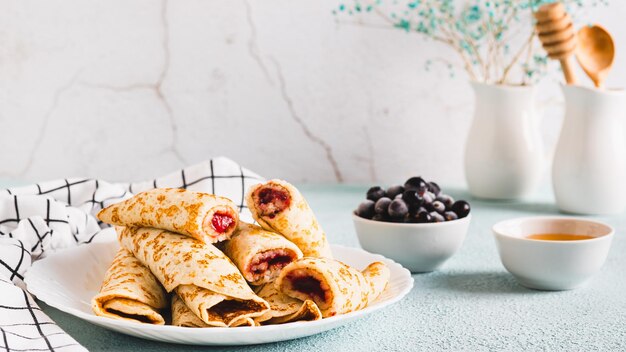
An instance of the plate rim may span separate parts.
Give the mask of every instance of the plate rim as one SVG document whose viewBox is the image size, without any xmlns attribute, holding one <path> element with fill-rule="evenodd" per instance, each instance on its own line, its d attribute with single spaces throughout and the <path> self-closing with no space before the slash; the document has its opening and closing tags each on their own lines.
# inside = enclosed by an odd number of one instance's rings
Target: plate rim
<svg viewBox="0 0 626 352">
<path fill-rule="evenodd" d="M 83 246 L 119 244 L 114 240 L 109 241 L 97 242 L 64 249 L 53 253 L 46 257 L 33 263 L 25 275 L 24 281 L 28 292 L 48 305 L 73 316 L 111 330 L 113 324 L 116 328 L 137 329 L 149 332 L 165 332 L 170 333 L 183 332 L 187 334 L 206 334 L 206 328 L 200 328 L 182 327 L 170 325 L 138 324 L 133 322 L 103 317 L 87 313 L 75 308 L 56 303 L 53 294 L 49 294 L 44 290 L 38 290 L 36 282 L 42 280 L 34 276 L 40 266 L 45 265 L 47 260 L 74 251 L 84 251 Z M 404 288 L 394 296 L 382 302 L 375 301 L 374 304 L 359 310 L 335 316 L 314 321 L 299 321 L 282 324 L 249 327 L 245 326 L 234 329 L 230 327 L 210 327 L 210 331 L 219 334 L 226 334 L 230 335 L 254 331 L 258 333 L 276 331 L 289 331 L 300 328 L 304 325 L 313 328 L 327 325 L 347 320 L 346 323 L 396 303 L 403 299 L 413 289 L 415 281 L 409 270 L 395 261 L 380 254 L 372 253 L 361 248 L 337 244 L 331 244 L 331 250 L 335 248 L 352 251 L 360 251 L 372 257 L 373 261 L 382 261 L 388 265 L 395 266 L 397 271 L 406 283 Z M 30 287 L 35 287 L 34 292 Z"/>
</svg>

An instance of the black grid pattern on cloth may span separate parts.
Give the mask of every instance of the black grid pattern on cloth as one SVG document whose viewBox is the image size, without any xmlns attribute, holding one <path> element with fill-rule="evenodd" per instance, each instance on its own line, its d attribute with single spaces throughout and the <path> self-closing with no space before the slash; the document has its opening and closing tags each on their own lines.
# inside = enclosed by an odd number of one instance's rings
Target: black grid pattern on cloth
<svg viewBox="0 0 626 352">
<path fill-rule="evenodd" d="M 221 157 L 197 164 L 152 180 L 133 183 L 111 183 L 96 179 L 82 178 L 71 178 L 44 182 L 28 186 L 0 190 L 0 336 L 0 351 L 56 351 L 85 350 L 76 341 L 66 334 L 43 313 L 29 295 L 13 283 L 23 284 L 24 275 L 33 261 L 59 249 L 93 242 L 111 232 L 108 225 L 98 221 L 95 215 L 105 207 L 128 198 L 134 193 L 158 187 L 183 188 L 227 197 L 237 204 L 243 220 L 253 221 L 245 204 L 245 193 L 249 187 L 264 179 L 229 159 Z"/>
<path fill-rule="evenodd" d="M 3 294 L 3 299 L 0 303 L 0 350 L 20 352 L 25 351 L 86 351 L 73 338 L 68 335 L 46 316 L 27 293 L 9 281 L 0 278 L 0 290 Z"/>
</svg>

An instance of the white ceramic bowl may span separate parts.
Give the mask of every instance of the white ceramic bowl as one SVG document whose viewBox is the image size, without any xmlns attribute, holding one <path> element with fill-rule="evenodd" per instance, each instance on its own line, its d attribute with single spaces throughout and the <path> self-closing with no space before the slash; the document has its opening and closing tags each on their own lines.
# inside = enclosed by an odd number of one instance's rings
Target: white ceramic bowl
<svg viewBox="0 0 626 352">
<path fill-rule="evenodd" d="M 412 272 L 428 272 L 436 270 L 458 251 L 466 236 L 471 218 L 471 214 L 464 218 L 440 223 L 392 223 L 369 220 L 353 214 L 353 220 L 358 238 L 362 248 L 370 252 L 381 254 L 396 261 Z"/>
<path fill-rule="evenodd" d="M 606 260 L 611 244 L 614 232 L 611 226 L 598 222 L 586 219 L 567 217 L 530 217 L 507 220 L 496 224 L 493 228 L 497 247 L 504 267 L 524 286 L 535 289 L 544 290 L 567 290 L 579 287 L 587 283 L 590 278 L 598 272 Z M 593 239 L 569 241 L 552 241 L 527 239 L 526 236 L 533 234 L 546 234 L 556 233 L 593 236 Z"/>
</svg>

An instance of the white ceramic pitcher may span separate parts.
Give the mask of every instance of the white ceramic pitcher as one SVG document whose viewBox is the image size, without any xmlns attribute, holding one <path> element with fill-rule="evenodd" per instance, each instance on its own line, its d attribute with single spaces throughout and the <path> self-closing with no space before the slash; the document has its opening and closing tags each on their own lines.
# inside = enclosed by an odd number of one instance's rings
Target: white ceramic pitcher
<svg viewBox="0 0 626 352">
<path fill-rule="evenodd" d="M 586 214 L 613 214 L 623 212 L 626 206 L 626 148 L 623 121 L 626 116 L 626 90 L 601 90 L 577 86 L 563 86 L 566 106 L 565 118 L 553 162 L 552 178 L 557 204 L 562 211 Z"/>
<path fill-rule="evenodd" d="M 535 99 L 535 88 L 531 86 L 512 86 L 494 85 L 472 82 L 476 97 L 475 114 L 466 144 L 465 155 L 465 173 L 470 193 L 476 197 L 491 199 L 515 199 L 528 195 L 536 189 L 543 173 L 546 162 L 540 131 Z"/>
</svg>

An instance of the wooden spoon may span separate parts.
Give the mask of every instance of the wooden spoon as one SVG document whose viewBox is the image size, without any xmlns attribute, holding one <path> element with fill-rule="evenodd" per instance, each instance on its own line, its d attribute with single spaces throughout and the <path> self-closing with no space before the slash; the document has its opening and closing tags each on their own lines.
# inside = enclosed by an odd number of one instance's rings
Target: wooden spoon
<svg viewBox="0 0 626 352">
<path fill-rule="evenodd" d="M 571 17 L 566 13 L 564 5 L 559 2 L 542 5 L 534 15 L 537 21 L 536 28 L 538 36 L 550 58 L 559 60 L 566 80 L 567 84 L 575 84 L 577 81 L 571 63 L 570 58 L 574 53 L 576 46 L 576 35 L 573 28 Z"/>
<path fill-rule="evenodd" d="M 606 77 L 613 64 L 615 56 L 615 46 L 611 35 L 602 27 L 597 24 L 592 26 L 585 26 L 578 31 L 578 47 L 576 51 L 576 56 L 577 60 L 585 72 L 598 88 L 603 88 Z"/>
</svg>

